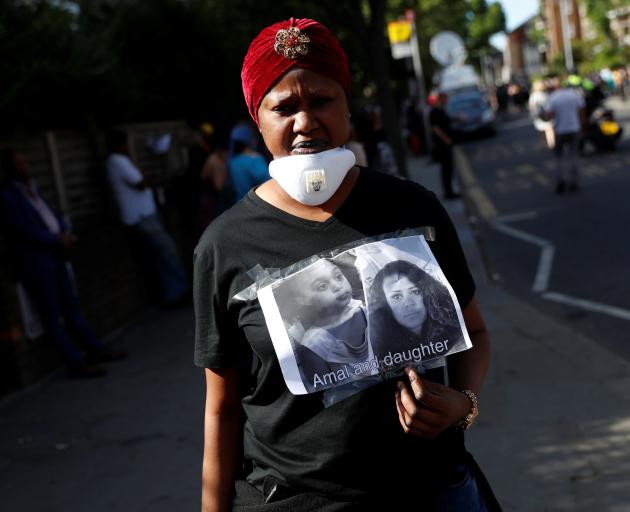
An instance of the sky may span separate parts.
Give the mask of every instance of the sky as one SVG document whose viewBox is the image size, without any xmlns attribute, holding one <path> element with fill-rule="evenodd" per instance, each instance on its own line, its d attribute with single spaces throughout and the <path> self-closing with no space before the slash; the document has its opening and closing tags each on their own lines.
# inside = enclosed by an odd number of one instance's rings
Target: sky
<svg viewBox="0 0 630 512">
<path fill-rule="evenodd" d="M 508 31 L 510 31 L 518 26 L 529 18 L 537 13 L 539 9 L 539 0 L 497 0 L 503 7 L 504 12 L 506 16 L 506 22 Z M 492 38 L 491 42 L 500 49 L 504 48 L 506 39 L 504 35 L 497 35 Z"/>
</svg>

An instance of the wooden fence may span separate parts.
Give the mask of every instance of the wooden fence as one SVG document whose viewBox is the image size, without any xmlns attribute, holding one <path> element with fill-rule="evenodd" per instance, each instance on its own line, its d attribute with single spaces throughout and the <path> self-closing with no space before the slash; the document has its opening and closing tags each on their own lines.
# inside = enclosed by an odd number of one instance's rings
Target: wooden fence
<svg viewBox="0 0 630 512">
<path fill-rule="evenodd" d="M 106 179 L 104 133 L 94 132 L 59 131 L 42 133 L 22 140 L 3 141 L 2 146 L 14 146 L 25 154 L 40 192 L 50 206 L 63 214 L 70 224 L 77 239 L 71 258 L 83 311 L 96 332 L 104 338 L 110 337 L 130 323 L 149 302 L 151 281 L 147 279 L 146 269 L 133 242 L 118 220 L 116 208 Z M 30 384 L 59 364 L 58 356 L 45 338 L 29 339 L 25 334 L 23 313 L 18 302 L 15 277 L 9 262 L 7 240 L 0 233 L 0 396 Z M 187 164 L 187 149 L 191 134 L 183 121 L 131 125 L 123 127 L 128 133 L 132 157 L 151 182 L 167 189 L 172 178 L 185 171 Z M 150 149 L 149 140 L 170 134 L 171 143 L 167 153 L 157 154 Z M 165 204 L 161 207 L 167 212 L 171 205 Z"/>
</svg>

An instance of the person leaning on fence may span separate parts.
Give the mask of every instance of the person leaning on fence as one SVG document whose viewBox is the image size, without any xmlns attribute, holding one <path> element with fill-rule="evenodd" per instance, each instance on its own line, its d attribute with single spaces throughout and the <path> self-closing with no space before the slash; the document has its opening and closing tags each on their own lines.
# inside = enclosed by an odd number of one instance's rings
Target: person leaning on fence
<svg viewBox="0 0 630 512">
<path fill-rule="evenodd" d="M 127 354 L 106 347 L 94 333 L 81 312 L 78 298 L 73 288 L 66 264 L 69 258 L 69 251 L 74 242 L 74 237 L 61 217 L 55 214 L 40 195 L 30 173 L 30 168 L 24 155 L 15 149 L 10 148 L 0 151 L 0 168 L 4 182 L 0 194 L 0 217 L 7 230 L 9 248 L 17 278 L 21 282 L 37 309 L 46 333 L 59 350 L 68 368 L 69 376 L 77 378 L 101 377 L 107 372 L 95 364 L 123 359 Z M 66 330 L 71 329 L 81 343 L 80 347 L 74 344 Z"/>
<path fill-rule="evenodd" d="M 130 159 L 126 132 L 119 130 L 111 130 L 107 135 L 107 143 L 109 154 L 107 161 L 107 175 L 117 203 L 122 223 L 129 227 L 132 233 L 136 234 L 149 249 L 160 284 L 163 304 L 167 306 L 185 303 L 188 296 L 189 286 L 185 271 L 179 257 L 175 243 L 163 225 L 159 215 L 152 191 L 141 172 Z"/>
<path fill-rule="evenodd" d="M 244 59 L 241 76 L 246 104 L 274 160 L 270 165 L 271 179 L 254 189 L 208 227 L 195 251 L 194 297 L 196 320 L 195 364 L 205 369 L 207 386 L 203 470 L 202 510 L 207 511 L 458 510 L 479 511 L 499 509 L 490 489 L 464 445 L 463 431 L 476 414 L 476 397 L 488 366 L 489 340 L 474 294 L 474 284 L 451 221 L 434 194 L 415 183 L 354 166 L 350 151 L 340 148 L 348 139 L 350 126 L 348 102 L 351 79 L 347 58 L 336 37 L 326 27 L 311 19 L 292 19 L 266 27 L 252 42 Z M 255 267 L 284 268 L 309 257 L 370 237 L 418 226 L 435 226 L 437 240 L 433 246 L 439 264 L 458 297 L 474 347 L 449 358 L 450 387 L 443 383 L 441 372 L 420 375 L 408 368 L 404 380 L 380 381 L 326 408 L 319 393 L 293 396 L 287 388 L 258 299 L 243 301 L 234 296 L 252 284 L 248 271 Z M 399 207 L 413 203 L 413 209 Z"/>
</svg>

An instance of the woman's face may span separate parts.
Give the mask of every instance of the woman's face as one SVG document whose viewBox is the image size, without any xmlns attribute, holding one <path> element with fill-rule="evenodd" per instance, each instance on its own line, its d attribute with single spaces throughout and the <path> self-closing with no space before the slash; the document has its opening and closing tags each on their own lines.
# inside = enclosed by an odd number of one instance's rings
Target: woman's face
<svg viewBox="0 0 630 512">
<path fill-rule="evenodd" d="M 405 276 L 399 275 L 392 275 L 384 278 L 383 283 L 383 289 L 385 297 L 394 317 L 399 324 L 415 333 L 419 333 L 423 324 L 427 314 L 422 295 L 421 290 Z"/>
<path fill-rule="evenodd" d="M 283 75 L 263 99 L 258 111 L 259 127 L 265 143 L 274 159 L 290 155 L 315 153 L 341 146 L 348 141 L 350 127 L 348 105 L 344 90 L 339 83 L 332 79 L 309 70 L 296 68 Z"/>
</svg>

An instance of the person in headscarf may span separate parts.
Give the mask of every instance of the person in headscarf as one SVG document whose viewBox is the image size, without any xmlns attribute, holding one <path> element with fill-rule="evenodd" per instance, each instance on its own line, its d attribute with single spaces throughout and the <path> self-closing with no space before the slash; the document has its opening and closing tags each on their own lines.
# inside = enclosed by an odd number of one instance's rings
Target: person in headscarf
<svg viewBox="0 0 630 512">
<path fill-rule="evenodd" d="M 266 27 L 253 40 L 244 59 L 241 75 L 246 105 L 273 159 L 269 166 L 270 179 L 249 192 L 208 227 L 195 250 L 194 296 L 196 316 L 195 364 L 205 369 L 207 384 L 202 499 L 203 511 L 223 511 L 444 510 L 491 511 L 492 492 L 479 493 L 483 479 L 464 446 L 462 432 L 472 423 L 477 411 L 477 395 L 488 365 L 489 340 L 474 294 L 474 284 L 451 221 L 433 193 L 412 182 L 356 166 L 354 154 L 344 147 L 350 132 L 349 98 L 351 79 L 347 56 L 333 33 L 315 20 L 293 18 Z M 329 405 L 321 391 L 293 395 L 293 371 L 299 375 L 290 344 L 286 351 L 276 351 L 276 329 L 284 329 L 276 308 L 262 305 L 264 297 L 244 299 L 240 292 L 251 287 L 259 269 L 285 269 L 323 253 L 334 253 L 346 244 L 364 244 L 373 237 L 420 226 L 435 226 L 437 239 L 431 245 L 439 265 L 456 293 L 473 346 L 457 355 L 449 366 L 449 385 L 445 384 L 442 369 L 420 375 L 409 367 L 403 379 L 379 380 Z M 324 381 L 345 380 L 345 372 L 320 376 Z M 318 281 L 310 286 L 329 286 Z"/>
</svg>

